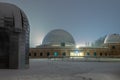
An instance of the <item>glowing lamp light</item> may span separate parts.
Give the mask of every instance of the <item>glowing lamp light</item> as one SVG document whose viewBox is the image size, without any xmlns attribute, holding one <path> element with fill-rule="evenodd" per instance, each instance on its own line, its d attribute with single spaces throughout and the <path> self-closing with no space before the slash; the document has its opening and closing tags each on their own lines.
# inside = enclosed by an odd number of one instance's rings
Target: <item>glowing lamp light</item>
<svg viewBox="0 0 120 80">
<path fill-rule="evenodd" d="M 80 46 L 81 45 L 76 45 L 76 48 L 79 48 Z"/>
<path fill-rule="evenodd" d="M 87 45 L 83 44 L 78 44 L 80 45 L 76 45 L 76 48 L 85 47 Z"/>
<path fill-rule="evenodd" d="M 82 52 L 81 51 L 80 56 L 84 56 L 84 53 Z"/>
</svg>

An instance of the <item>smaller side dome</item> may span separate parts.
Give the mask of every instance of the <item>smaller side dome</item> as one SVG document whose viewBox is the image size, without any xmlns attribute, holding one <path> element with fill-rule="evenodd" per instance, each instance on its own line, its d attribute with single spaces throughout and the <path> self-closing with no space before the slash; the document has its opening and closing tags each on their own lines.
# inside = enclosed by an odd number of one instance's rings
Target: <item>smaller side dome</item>
<svg viewBox="0 0 120 80">
<path fill-rule="evenodd" d="M 109 35 L 105 38 L 104 43 L 120 43 L 120 34 L 111 34 Z"/>
</svg>

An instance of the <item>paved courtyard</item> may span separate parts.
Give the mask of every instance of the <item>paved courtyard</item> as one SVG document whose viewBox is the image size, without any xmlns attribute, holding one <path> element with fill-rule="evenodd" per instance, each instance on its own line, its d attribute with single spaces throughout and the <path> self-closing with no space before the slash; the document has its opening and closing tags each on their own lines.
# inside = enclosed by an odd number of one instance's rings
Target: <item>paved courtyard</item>
<svg viewBox="0 0 120 80">
<path fill-rule="evenodd" d="M 83 62 L 71 60 L 57 60 L 41 59 L 30 59 L 30 68 L 28 69 L 17 70 L 11 69 L 0 69 L 0 80 L 120 80 L 120 62 Z"/>
</svg>

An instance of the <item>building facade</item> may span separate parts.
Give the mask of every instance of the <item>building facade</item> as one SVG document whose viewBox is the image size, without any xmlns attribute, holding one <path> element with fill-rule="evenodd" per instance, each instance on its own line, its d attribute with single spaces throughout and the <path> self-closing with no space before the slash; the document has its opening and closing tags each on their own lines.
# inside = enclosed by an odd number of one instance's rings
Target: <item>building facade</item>
<svg viewBox="0 0 120 80">
<path fill-rule="evenodd" d="M 51 57 L 56 58 L 62 58 L 66 57 L 71 58 L 76 58 L 93 57 L 120 57 L 120 35 L 118 34 L 111 34 L 107 36 L 106 37 L 104 41 L 104 44 L 102 46 L 94 47 L 91 46 L 87 47 L 88 46 L 84 47 L 75 48 L 75 43 L 73 38 L 70 34 L 65 35 L 66 33 L 66 31 L 62 30 L 54 30 L 50 32 L 44 37 L 42 45 L 38 46 L 35 48 L 30 48 L 29 54 L 30 58 L 53 58 Z M 68 45 L 70 46 L 65 46 Z M 58 39 L 60 40 L 57 40 Z M 72 43 L 69 43 L 70 42 Z"/>
</svg>

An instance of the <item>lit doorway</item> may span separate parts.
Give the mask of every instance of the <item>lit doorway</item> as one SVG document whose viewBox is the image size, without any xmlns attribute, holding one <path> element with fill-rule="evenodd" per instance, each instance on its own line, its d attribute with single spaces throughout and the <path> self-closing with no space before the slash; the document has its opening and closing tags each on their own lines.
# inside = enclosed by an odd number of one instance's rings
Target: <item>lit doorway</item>
<svg viewBox="0 0 120 80">
<path fill-rule="evenodd" d="M 70 53 L 70 57 L 73 58 L 83 58 L 84 56 L 84 52 L 77 50 L 72 51 Z"/>
</svg>

